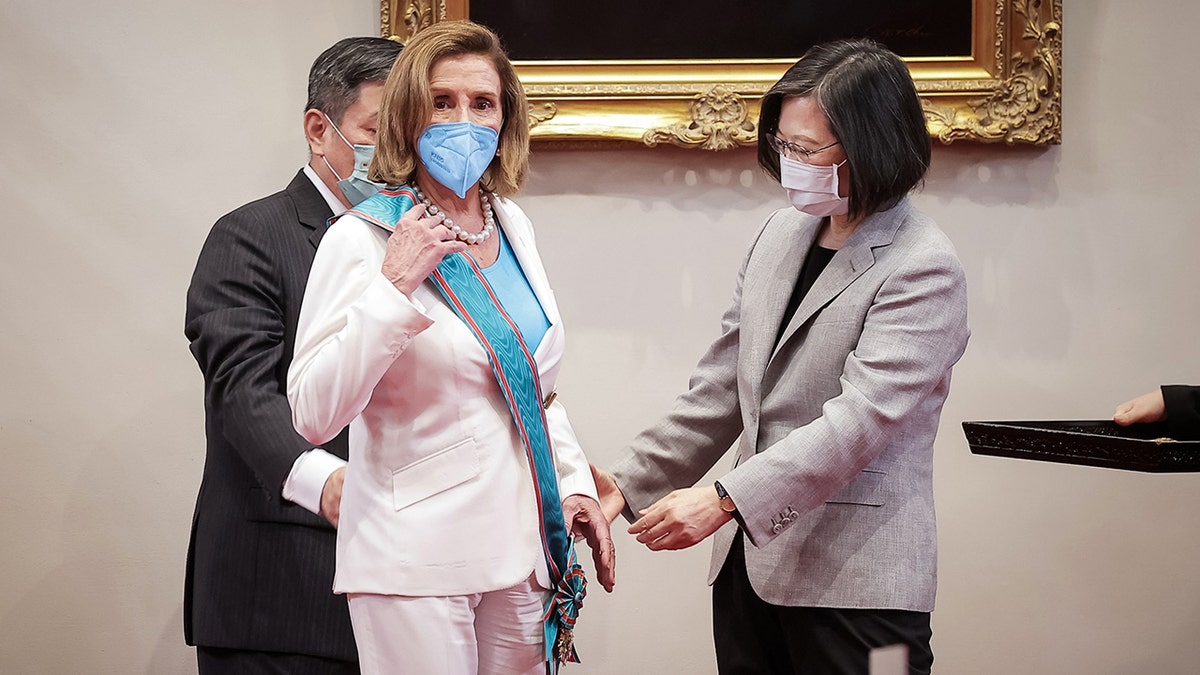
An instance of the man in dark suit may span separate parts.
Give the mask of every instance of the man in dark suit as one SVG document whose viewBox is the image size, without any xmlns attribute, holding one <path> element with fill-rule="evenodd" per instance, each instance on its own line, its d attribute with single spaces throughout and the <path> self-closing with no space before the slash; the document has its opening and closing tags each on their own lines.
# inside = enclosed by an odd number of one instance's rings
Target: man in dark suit
<svg viewBox="0 0 1200 675">
<path fill-rule="evenodd" d="M 197 646 L 199 673 L 358 673 L 357 656 L 346 600 L 332 593 L 337 519 L 347 451 L 347 430 L 322 448 L 314 448 L 295 433 L 285 392 L 287 369 L 292 358 L 296 326 L 310 265 L 329 218 L 350 207 L 370 186 L 360 179 L 374 143 L 383 84 L 402 46 L 395 41 L 367 37 L 342 40 L 321 54 L 312 65 L 303 124 L 311 158 L 284 190 L 241 207 L 218 220 L 201 251 L 187 296 L 185 332 L 204 377 L 207 445 L 205 466 L 193 519 L 185 582 L 184 628 L 187 644 Z"/>
</svg>

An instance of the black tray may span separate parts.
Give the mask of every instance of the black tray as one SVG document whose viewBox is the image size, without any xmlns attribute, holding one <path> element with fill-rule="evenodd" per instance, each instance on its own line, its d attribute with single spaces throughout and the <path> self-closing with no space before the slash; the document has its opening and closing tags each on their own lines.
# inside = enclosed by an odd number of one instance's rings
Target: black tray
<svg viewBox="0 0 1200 675">
<path fill-rule="evenodd" d="M 963 422 L 963 427 L 972 453 L 977 454 L 1159 473 L 1200 472 L 1200 441 L 1175 441 L 1166 437 L 1165 424 L 1138 424 L 1122 428 L 1110 420 L 1085 420 L 1081 421 L 981 421 Z"/>
</svg>

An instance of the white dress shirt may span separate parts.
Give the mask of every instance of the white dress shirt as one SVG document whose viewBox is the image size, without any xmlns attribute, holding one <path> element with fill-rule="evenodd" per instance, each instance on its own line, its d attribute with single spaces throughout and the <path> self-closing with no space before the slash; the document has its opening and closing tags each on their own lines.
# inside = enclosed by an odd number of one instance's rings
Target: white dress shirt
<svg viewBox="0 0 1200 675">
<path fill-rule="evenodd" d="M 296 459 L 290 472 L 283 485 L 282 496 L 319 516 L 324 487 L 329 477 L 337 470 L 346 466 L 346 461 L 318 447 L 302 454 Z M 304 165 L 303 171 L 327 202 L 335 217 L 347 211 L 347 206 L 338 199 L 319 177 L 310 165 Z"/>
</svg>

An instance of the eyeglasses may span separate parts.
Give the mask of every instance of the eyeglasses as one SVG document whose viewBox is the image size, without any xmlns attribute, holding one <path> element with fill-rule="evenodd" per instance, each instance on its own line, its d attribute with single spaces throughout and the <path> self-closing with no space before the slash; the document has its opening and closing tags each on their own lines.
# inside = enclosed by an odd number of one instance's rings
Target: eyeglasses
<svg viewBox="0 0 1200 675">
<path fill-rule="evenodd" d="M 822 147 L 812 150 L 807 149 L 799 145 L 785 141 L 780 138 L 775 134 L 768 134 L 767 141 L 771 149 L 791 159 L 804 161 L 808 161 L 812 156 L 818 153 L 840 144 L 840 141 L 835 141 Z"/>
</svg>

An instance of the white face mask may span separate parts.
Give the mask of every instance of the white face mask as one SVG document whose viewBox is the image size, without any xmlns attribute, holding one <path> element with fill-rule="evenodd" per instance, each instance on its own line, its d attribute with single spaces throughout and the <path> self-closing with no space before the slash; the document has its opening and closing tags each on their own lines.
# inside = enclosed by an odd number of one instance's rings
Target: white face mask
<svg viewBox="0 0 1200 675">
<path fill-rule="evenodd" d="M 798 210 L 807 214 L 819 217 L 847 214 L 849 209 L 849 199 L 839 196 L 838 169 L 846 160 L 838 164 L 823 166 L 814 166 L 801 161 L 792 159 L 780 154 L 780 168 L 781 184 L 787 191 L 791 204 Z"/>
</svg>

